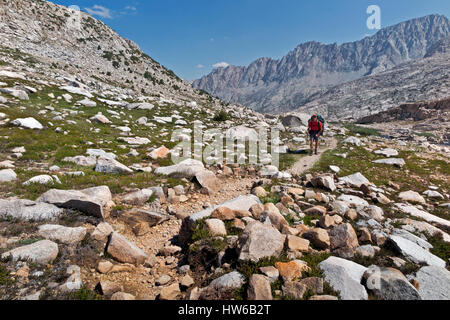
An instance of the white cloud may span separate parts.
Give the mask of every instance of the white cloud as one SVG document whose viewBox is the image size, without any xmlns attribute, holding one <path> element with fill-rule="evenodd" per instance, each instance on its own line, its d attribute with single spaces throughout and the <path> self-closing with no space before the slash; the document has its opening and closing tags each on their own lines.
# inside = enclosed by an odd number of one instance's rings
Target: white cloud
<svg viewBox="0 0 450 320">
<path fill-rule="evenodd" d="M 134 6 L 126 6 L 125 9 L 128 10 L 133 11 L 137 11 L 137 8 Z"/>
<path fill-rule="evenodd" d="M 200 64 L 199 64 L 195 67 L 199 69 L 205 68 L 204 67 L 204 65 Z"/>
<path fill-rule="evenodd" d="M 91 8 L 83 8 L 87 11 L 86 12 L 93 16 L 97 16 L 108 19 L 112 19 L 112 15 L 111 10 L 105 7 L 99 5 L 95 5 Z"/>
<path fill-rule="evenodd" d="M 230 65 L 226 62 L 221 62 L 214 64 L 213 67 L 216 68 L 225 68 L 229 66 Z"/>
</svg>

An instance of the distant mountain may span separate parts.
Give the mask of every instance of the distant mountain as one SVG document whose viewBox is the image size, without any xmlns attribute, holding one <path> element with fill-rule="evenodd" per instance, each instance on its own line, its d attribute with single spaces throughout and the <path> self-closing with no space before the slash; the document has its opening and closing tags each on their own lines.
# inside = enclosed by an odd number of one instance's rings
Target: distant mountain
<svg viewBox="0 0 450 320">
<path fill-rule="evenodd" d="M 440 50 L 437 43 L 450 35 L 450 21 L 443 15 L 431 15 L 411 20 L 381 30 L 373 36 L 365 38 L 359 41 L 339 45 L 333 44 L 326 45 L 318 42 L 310 42 L 302 44 L 278 61 L 268 58 L 258 59 L 247 67 L 233 66 L 215 69 L 208 75 L 198 80 L 194 81 L 193 86 L 206 91 L 229 102 L 238 102 L 258 111 L 273 113 L 293 110 L 309 103 L 320 94 L 335 86 L 372 75 L 380 74 L 406 62 L 424 58 L 428 51 L 431 55 Z"/>
<path fill-rule="evenodd" d="M 393 108 L 405 103 L 436 100 L 450 97 L 450 42 L 441 41 L 438 46 L 433 46 L 424 58 L 403 63 L 389 70 L 338 85 L 326 91 L 318 93 L 310 97 L 310 101 L 296 110 L 303 112 L 318 112 L 324 115 L 329 119 L 345 119 L 354 120 Z"/>
</svg>

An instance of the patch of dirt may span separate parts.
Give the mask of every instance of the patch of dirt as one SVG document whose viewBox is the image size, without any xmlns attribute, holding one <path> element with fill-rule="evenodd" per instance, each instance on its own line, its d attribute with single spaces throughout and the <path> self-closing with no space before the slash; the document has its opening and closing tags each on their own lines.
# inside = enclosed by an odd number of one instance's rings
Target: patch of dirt
<svg viewBox="0 0 450 320">
<path fill-rule="evenodd" d="M 139 247 L 149 256 L 156 255 L 156 264 L 151 268 L 140 266 L 137 267 L 128 265 L 129 271 L 116 273 L 100 274 L 96 269 L 95 265 L 82 269 L 82 278 L 83 282 L 89 289 L 93 289 L 97 285 L 99 281 L 108 280 L 123 286 L 125 292 L 135 295 L 137 299 L 146 300 L 152 300 L 156 299 L 162 288 L 178 281 L 185 275 L 180 275 L 177 271 L 178 267 L 186 263 L 181 254 L 170 257 L 165 257 L 157 255 L 160 250 L 166 245 L 177 245 L 176 237 L 178 236 L 182 221 L 173 216 L 170 220 L 151 228 L 149 233 L 139 237 L 134 234 L 129 226 L 123 224 L 123 220 L 110 217 L 106 220 L 113 228 Z M 235 177 L 223 178 L 223 190 L 214 195 L 207 195 L 196 193 L 192 195 L 188 194 L 188 201 L 174 205 L 164 204 L 162 206 L 163 212 L 169 205 L 178 212 L 185 212 L 190 215 L 202 210 L 205 204 L 209 206 L 219 204 L 232 199 L 240 195 L 249 194 L 255 178 L 249 177 L 245 178 Z M 168 275 L 172 278 L 170 282 L 163 286 L 157 286 L 156 281 L 163 275 Z M 118 265 L 119 263 L 111 259 L 104 259 L 112 262 L 113 264 Z"/>
<path fill-rule="evenodd" d="M 319 154 L 310 156 L 308 153 L 308 155 L 303 157 L 298 161 L 296 162 L 292 168 L 288 170 L 288 172 L 294 175 L 300 175 L 313 167 L 316 162 L 320 159 L 322 154 L 327 151 L 330 150 L 335 149 L 337 146 L 337 140 L 334 138 L 329 138 L 325 145 L 320 145 L 319 143 Z"/>
</svg>

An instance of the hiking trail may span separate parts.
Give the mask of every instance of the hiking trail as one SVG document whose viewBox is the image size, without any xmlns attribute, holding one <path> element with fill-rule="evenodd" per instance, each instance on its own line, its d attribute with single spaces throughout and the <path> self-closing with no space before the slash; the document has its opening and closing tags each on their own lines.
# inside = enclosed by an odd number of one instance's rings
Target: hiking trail
<svg viewBox="0 0 450 320">
<path fill-rule="evenodd" d="M 298 161 L 287 171 L 292 174 L 299 175 L 303 174 L 306 171 L 312 168 L 316 162 L 320 159 L 324 152 L 337 148 L 337 139 L 333 138 L 328 138 L 326 144 L 319 145 L 319 154 L 310 156 L 309 154 L 303 157 Z M 309 151 L 309 145 L 308 147 L 308 153 Z"/>
</svg>

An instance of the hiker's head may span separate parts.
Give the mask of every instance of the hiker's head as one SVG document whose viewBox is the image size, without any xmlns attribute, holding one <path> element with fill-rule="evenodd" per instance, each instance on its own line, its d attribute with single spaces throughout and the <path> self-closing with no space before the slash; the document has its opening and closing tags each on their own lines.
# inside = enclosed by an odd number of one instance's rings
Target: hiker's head
<svg viewBox="0 0 450 320">
<path fill-rule="evenodd" d="M 318 117 L 315 113 L 312 117 L 313 122 L 314 121 L 317 121 L 318 119 Z"/>
</svg>

